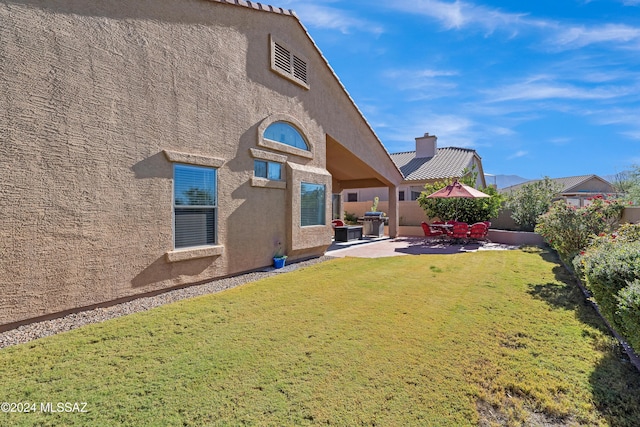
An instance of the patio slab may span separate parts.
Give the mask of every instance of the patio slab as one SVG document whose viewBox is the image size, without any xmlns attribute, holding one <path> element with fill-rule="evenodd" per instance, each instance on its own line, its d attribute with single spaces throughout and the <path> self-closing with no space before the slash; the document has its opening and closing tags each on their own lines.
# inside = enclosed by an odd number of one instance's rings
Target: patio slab
<svg viewBox="0 0 640 427">
<path fill-rule="evenodd" d="M 346 246 L 342 246 L 334 244 L 328 249 L 325 255 L 332 257 L 355 257 L 370 258 L 411 255 L 432 254 L 452 254 L 466 252 L 473 252 L 483 250 L 513 250 L 518 248 L 518 246 L 487 242 L 471 242 L 467 244 L 453 244 L 423 237 L 400 237 L 393 239 L 389 238 L 379 239 L 372 241 L 358 241 L 359 243 Z"/>
</svg>

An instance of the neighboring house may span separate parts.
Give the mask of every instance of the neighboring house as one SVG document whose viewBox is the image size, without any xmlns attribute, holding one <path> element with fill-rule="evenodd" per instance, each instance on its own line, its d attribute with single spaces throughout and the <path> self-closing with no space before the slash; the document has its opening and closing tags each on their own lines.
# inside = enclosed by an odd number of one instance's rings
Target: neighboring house
<svg viewBox="0 0 640 427">
<path fill-rule="evenodd" d="M 271 265 L 273 253 L 282 249 L 292 260 L 322 255 L 331 242 L 331 195 L 367 182 L 395 194 L 402 175 L 296 16 L 291 11 L 240 0 L 189 0 L 168 2 L 0 0 L 0 218 L 0 330 L 30 320 L 193 284 Z M 397 206 L 391 206 L 391 235 L 397 234 Z"/>
<path fill-rule="evenodd" d="M 550 179 L 558 185 L 559 191 L 555 200 L 563 199 L 573 206 L 580 207 L 590 204 L 588 199 L 596 195 L 617 195 L 616 190 L 614 186 L 604 179 L 596 175 L 583 175 L 579 176 L 556 178 Z M 543 180 L 532 180 L 523 183 L 503 188 L 499 191 L 504 194 L 509 194 L 520 189 L 525 185 L 541 181 Z"/>
<path fill-rule="evenodd" d="M 486 186 L 481 159 L 475 150 L 465 148 L 449 147 L 437 147 L 437 136 L 426 133 L 424 136 L 416 138 L 416 151 L 391 154 L 393 160 L 403 174 L 403 181 L 398 187 L 397 199 L 399 203 L 399 213 L 402 225 L 419 225 L 424 219 L 424 213 L 416 201 L 427 183 L 463 177 L 465 170 L 474 170 L 478 173 L 476 185 L 479 189 Z M 385 188 L 358 188 L 343 191 L 344 209 L 348 212 L 361 216 L 370 206 L 376 196 L 381 202 L 378 210 L 385 211 L 389 198 Z"/>
</svg>

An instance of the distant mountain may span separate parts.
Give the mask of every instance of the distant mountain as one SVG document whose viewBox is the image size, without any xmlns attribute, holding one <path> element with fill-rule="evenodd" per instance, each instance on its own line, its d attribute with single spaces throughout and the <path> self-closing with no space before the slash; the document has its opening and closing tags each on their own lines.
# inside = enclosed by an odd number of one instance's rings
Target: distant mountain
<svg viewBox="0 0 640 427">
<path fill-rule="evenodd" d="M 516 175 L 505 175 L 499 174 L 497 175 L 485 175 L 486 184 L 491 185 L 495 183 L 498 189 L 507 187 L 525 182 L 531 179 L 521 177 Z"/>
</svg>

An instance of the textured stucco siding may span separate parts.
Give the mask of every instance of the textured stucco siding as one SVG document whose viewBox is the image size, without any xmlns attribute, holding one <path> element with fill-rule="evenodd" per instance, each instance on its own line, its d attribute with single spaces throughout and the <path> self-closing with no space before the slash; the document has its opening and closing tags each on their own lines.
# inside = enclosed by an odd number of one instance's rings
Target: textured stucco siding
<svg viewBox="0 0 640 427">
<path fill-rule="evenodd" d="M 285 113 L 296 118 L 313 146 L 312 159 L 287 154 L 287 162 L 297 165 L 290 174 L 329 183 L 327 190 L 330 199 L 330 176 L 326 171 L 325 133 L 329 131 L 350 142 L 371 143 L 372 133 L 321 61 L 296 18 L 205 1 L 125 1 L 94 2 L 90 1 L 0 1 L 0 249 L 0 325 L 239 272 L 268 265 L 279 241 L 296 257 L 322 253 L 330 241 L 330 226 L 300 231 L 290 207 L 297 201 L 290 176 L 285 189 L 252 186 L 253 160 L 250 149 L 257 147 L 259 124 L 271 115 Z M 218 172 L 218 242 L 223 248 L 220 255 L 170 263 L 165 254 L 173 249 L 172 222 L 172 167 L 163 150 L 224 160 Z M 269 70 L 269 36 L 272 32 L 309 58 L 310 91 L 293 84 Z"/>
</svg>

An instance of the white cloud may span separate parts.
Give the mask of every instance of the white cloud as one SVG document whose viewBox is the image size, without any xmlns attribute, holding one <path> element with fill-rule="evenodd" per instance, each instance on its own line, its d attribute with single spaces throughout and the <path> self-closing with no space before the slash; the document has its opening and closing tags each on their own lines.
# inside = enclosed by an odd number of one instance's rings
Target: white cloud
<svg viewBox="0 0 640 427">
<path fill-rule="evenodd" d="M 510 160 L 527 156 L 529 153 L 526 151 L 520 150 L 508 157 L 507 159 Z"/>
<path fill-rule="evenodd" d="M 524 31 L 540 31 L 547 39 L 546 45 L 559 49 L 575 49 L 594 44 L 608 44 L 617 47 L 640 50 L 640 28 L 622 24 L 610 23 L 592 27 L 571 25 L 565 22 L 554 20 L 536 19 L 527 13 L 509 13 L 501 10 L 463 1 L 447 2 L 439 0 L 396 0 L 390 3 L 390 7 L 409 13 L 423 15 L 440 22 L 447 29 L 460 30 L 464 28 L 478 28 L 490 33 L 500 30 L 508 32 L 511 36 L 515 36 Z M 625 5 L 640 6 L 640 0 L 626 0 Z"/>
<path fill-rule="evenodd" d="M 405 115 L 395 121 L 394 126 L 387 129 L 380 129 L 381 137 L 384 143 L 391 142 L 396 144 L 389 144 L 395 147 L 403 147 L 399 150 L 411 150 L 415 148 L 414 142 L 416 137 L 424 135 L 427 132 L 438 137 L 438 146 L 475 147 L 478 133 L 478 124 L 466 117 L 455 115 L 422 114 L 417 112 L 413 112 Z"/>
<path fill-rule="evenodd" d="M 622 132 L 620 134 L 627 137 L 632 139 L 639 140 L 640 142 L 640 129 L 635 130 Z"/>
<path fill-rule="evenodd" d="M 446 78 L 459 75 L 454 71 L 428 69 L 420 70 L 407 70 L 395 69 L 383 72 L 383 77 L 393 82 L 399 90 L 410 91 L 409 101 L 432 99 L 451 95 L 459 85 L 455 82 Z"/>
<path fill-rule="evenodd" d="M 557 82 L 553 76 L 534 76 L 524 81 L 483 92 L 488 95 L 488 102 L 518 101 L 534 100 L 564 99 L 569 100 L 603 100 L 612 99 L 625 96 L 634 93 L 631 87 L 604 86 L 594 87 L 575 84 Z"/>
<path fill-rule="evenodd" d="M 304 24 L 311 27 L 336 30 L 344 34 L 349 34 L 354 31 L 366 32 L 376 34 L 380 34 L 384 32 L 384 28 L 378 24 L 351 16 L 348 12 L 335 8 L 320 5 L 304 3 L 294 3 L 294 10 Z"/>
<path fill-rule="evenodd" d="M 438 0 L 394 0 L 389 6 L 406 12 L 419 14 L 433 18 L 441 22 L 444 27 L 448 29 L 460 29 L 464 27 L 479 26 L 492 33 L 497 28 L 514 30 L 523 24 L 533 25 L 536 22 L 525 19 L 526 14 L 508 13 L 467 2 L 458 0 L 454 2 L 446 2 Z"/>
<path fill-rule="evenodd" d="M 567 48 L 578 48 L 594 44 L 605 43 L 615 43 L 619 45 L 631 47 L 640 48 L 640 28 L 619 24 L 606 24 L 599 27 L 594 27 L 576 26 L 558 30 L 552 38 L 555 45 Z"/>
<path fill-rule="evenodd" d="M 572 138 L 564 137 L 556 137 L 558 138 L 554 138 L 550 139 L 550 142 L 555 145 L 559 145 L 561 146 L 566 145 L 572 142 L 573 140 Z"/>
</svg>

